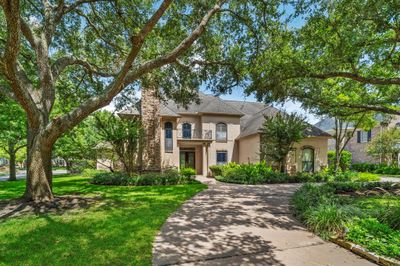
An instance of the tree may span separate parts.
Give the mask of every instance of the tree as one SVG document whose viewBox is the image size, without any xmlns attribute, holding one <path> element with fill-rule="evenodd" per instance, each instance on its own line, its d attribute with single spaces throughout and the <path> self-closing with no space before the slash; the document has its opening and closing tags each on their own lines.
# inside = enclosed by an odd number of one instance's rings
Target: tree
<svg viewBox="0 0 400 266">
<path fill-rule="evenodd" d="M 258 58 L 250 70 L 251 84 L 247 90 L 248 93 L 255 92 L 258 98 L 269 101 L 274 100 L 284 100 L 288 97 L 302 102 L 307 99 L 317 106 L 328 106 L 332 108 L 351 108 L 354 112 L 373 111 L 400 115 L 398 104 L 400 97 L 399 87 L 400 83 L 399 71 L 400 46 L 400 25 L 399 21 L 400 5 L 398 1 L 373 0 L 359 1 L 349 1 L 343 0 L 333 1 L 307 0 L 298 2 L 294 12 L 287 14 L 288 20 L 273 27 L 263 28 L 269 37 L 269 41 L 262 44 Z"/>
<path fill-rule="evenodd" d="M 396 128 L 391 128 L 383 131 L 377 134 L 367 146 L 367 153 L 372 156 L 379 159 L 389 165 L 393 165 L 398 162 L 398 155 L 400 152 L 400 129 Z"/>
<path fill-rule="evenodd" d="M 343 110 L 342 112 L 342 116 L 338 118 L 338 116 L 334 118 L 335 122 L 335 126 L 334 128 L 335 132 L 333 136 L 335 140 L 335 153 L 334 166 L 333 170 L 335 174 L 339 171 L 340 167 L 341 158 L 345 148 L 358 129 L 362 128 L 368 130 L 372 128 L 375 124 L 374 113 L 365 113 L 349 115 L 343 116 Z"/>
<path fill-rule="evenodd" d="M 123 166 L 123 171 L 130 175 L 142 170 L 141 167 L 141 162 L 142 156 L 141 149 L 143 145 L 143 131 L 140 120 L 128 118 L 121 118 L 107 111 L 96 112 L 94 116 L 96 130 L 101 138 L 102 141 L 110 144 L 113 151 L 117 156 L 118 160 Z"/>
<path fill-rule="evenodd" d="M 265 121 L 261 130 L 260 156 L 262 160 L 271 161 L 277 163 L 281 171 L 284 172 L 286 168 L 286 164 L 287 156 L 295 143 L 300 141 L 304 136 L 304 130 L 308 127 L 305 122 L 305 118 L 295 114 L 278 113 L 274 116 L 265 116 Z"/>
<path fill-rule="evenodd" d="M 267 3 L 242 1 L 231 3 L 227 0 L 191 1 L 178 1 L 166 0 L 153 3 L 148 1 L 66 0 L 50 0 L 14 1 L 1 0 L 0 36 L 2 40 L 0 50 L 0 93 L 16 100 L 26 113 L 28 124 L 27 184 L 24 198 L 29 200 L 44 201 L 53 200 L 52 185 L 51 156 L 54 144 L 62 135 L 95 111 L 109 104 L 116 95 L 148 84 L 148 80 L 162 88 L 162 94 L 182 101 L 193 98 L 199 85 L 206 81 L 221 92 L 229 91 L 243 79 L 244 74 L 235 66 L 258 45 L 254 23 L 262 23 L 256 17 L 263 17 L 262 24 L 275 19 L 280 1 L 271 1 Z M 69 100 L 71 109 L 62 114 L 53 115 L 53 105 Z M 259 14 L 265 10 L 272 16 Z M 262 4 L 269 8 L 257 8 Z"/>
<path fill-rule="evenodd" d="M 54 155 L 61 158 L 65 161 L 67 171 L 70 172 L 79 171 L 82 163 L 86 167 L 90 165 L 94 166 L 96 159 L 96 152 L 95 147 L 100 141 L 100 137 L 95 130 L 94 125 L 94 121 L 95 122 L 93 117 L 88 117 L 74 128 L 59 138 L 55 144 Z"/>
<path fill-rule="evenodd" d="M 26 146 L 26 119 L 23 110 L 14 102 L 5 98 L 0 100 L 0 148 L 4 150 L 9 160 L 9 181 L 16 181 L 16 170 L 17 154 L 22 151 Z"/>
</svg>

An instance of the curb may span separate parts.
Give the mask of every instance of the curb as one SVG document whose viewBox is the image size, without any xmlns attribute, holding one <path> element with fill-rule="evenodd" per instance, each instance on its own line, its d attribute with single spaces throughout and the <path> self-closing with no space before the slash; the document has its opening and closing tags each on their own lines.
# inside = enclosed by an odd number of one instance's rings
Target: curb
<svg viewBox="0 0 400 266">
<path fill-rule="evenodd" d="M 388 266 L 400 266 L 400 261 L 390 258 L 384 257 L 368 251 L 364 248 L 358 245 L 348 241 L 341 239 L 333 237 L 329 239 L 334 243 L 354 253 L 375 263 L 379 265 Z"/>
</svg>

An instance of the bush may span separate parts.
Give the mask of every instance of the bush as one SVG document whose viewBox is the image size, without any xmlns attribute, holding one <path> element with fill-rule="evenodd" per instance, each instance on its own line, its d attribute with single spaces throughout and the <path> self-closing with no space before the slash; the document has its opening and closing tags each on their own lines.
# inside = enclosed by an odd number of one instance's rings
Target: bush
<svg viewBox="0 0 400 266">
<path fill-rule="evenodd" d="M 379 168 L 383 166 L 383 165 L 378 164 L 366 163 L 359 163 L 357 164 L 352 164 L 351 166 L 351 170 L 359 172 L 368 172 L 372 173 L 378 169 Z"/>
<path fill-rule="evenodd" d="M 339 165 L 342 171 L 345 171 L 349 170 L 351 163 L 352 159 L 352 155 L 351 152 L 347 151 L 343 151 L 340 160 Z M 334 165 L 336 153 L 335 151 L 328 151 L 328 162 L 329 168 L 333 169 L 334 167 Z"/>
<path fill-rule="evenodd" d="M 92 184 L 104 185 L 127 186 L 139 186 L 162 185 L 174 185 L 185 184 L 200 183 L 194 179 L 190 176 L 179 175 L 176 170 L 170 170 L 163 173 L 159 172 L 144 173 L 140 175 L 132 176 L 127 176 L 126 174 L 117 172 L 113 173 L 109 172 L 96 174 L 91 181 Z"/>
<path fill-rule="evenodd" d="M 338 205 L 334 204 L 319 204 L 316 208 L 308 209 L 304 214 L 304 219 L 305 223 L 309 229 L 325 238 L 329 238 L 333 233 L 343 232 L 345 223 L 349 218 L 350 216 L 346 209 Z"/>
<path fill-rule="evenodd" d="M 223 172 L 224 166 L 222 165 L 212 165 L 214 166 L 210 166 L 209 169 L 211 170 L 212 174 L 213 177 L 220 176 L 224 175 L 223 174 Z"/>
<path fill-rule="evenodd" d="M 87 177 L 93 177 L 97 174 L 103 173 L 107 173 L 109 171 L 104 170 L 100 170 L 88 168 L 82 171 L 82 176 Z"/>
<path fill-rule="evenodd" d="M 400 175 L 400 168 L 391 166 L 382 166 L 378 168 L 373 172 L 377 174 L 396 175 Z"/>
<path fill-rule="evenodd" d="M 359 173 L 357 177 L 352 179 L 354 180 L 353 181 L 361 182 L 365 182 L 380 181 L 380 177 L 376 174 L 365 172 L 361 173 Z"/>
<path fill-rule="evenodd" d="M 348 232 L 344 238 L 361 245 L 374 252 L 380 255 L 383 255 L 400 259 L 400 231 L 395 230 L 391 229 L 388 225 L 380 223 L 377 219 L 373 218 L 355 218 L 355 219 L 348 223 L 347 222 Z"/>
<path fill-rule="evenodd" d="M 183 168 L 180 170 L 180 174 L 188 178 L 190 178 L 196 175 L 196 173 L 195 169 L 191 168 Z"/>
</svg>

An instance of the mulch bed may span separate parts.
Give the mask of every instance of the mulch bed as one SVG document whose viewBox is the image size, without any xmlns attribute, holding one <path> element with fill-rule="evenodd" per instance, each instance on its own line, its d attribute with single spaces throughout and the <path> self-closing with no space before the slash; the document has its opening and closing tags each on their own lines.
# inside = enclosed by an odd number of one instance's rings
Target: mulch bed
<svg viewBox="0 0 400 266">
<path fill-rule="evenodd" d="M 84 197 L 76 195 L 71 195 L 67 196 L 61 196 L 55 197 L 53 201 L 49 202 L 26 202 L 25 200 L 21 199 L 4 200 L 0 201 L 0 220 L 12 217 L 17 217 L 23 215 L 32 214 L 36 215 L 45 214 L 62 214 L 67 211 L 74 210 L 87 209 L 98 204 L 101 200 L 101 197 Z"/>
<path fill-rule="evenodd" d="M 400 189 L 398 189 L 386 190 L 380 187 L 376 187 L 368 190 L 357 191 L 345 192 L 341 192 L 337 193 L 338 195 L 349 196 L 393 196 L 400 196 Z"/>
</svg>

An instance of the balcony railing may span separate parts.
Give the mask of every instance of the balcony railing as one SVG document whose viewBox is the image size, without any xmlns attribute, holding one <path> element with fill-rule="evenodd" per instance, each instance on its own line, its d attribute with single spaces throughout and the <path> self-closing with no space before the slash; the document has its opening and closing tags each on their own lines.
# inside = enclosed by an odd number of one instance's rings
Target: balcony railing
<svg viewBox="0 0 400 266">
<path fill-rule="evenodd" d="M 189 139 L 187 140 L 194 139 L 198 139 L 211 140 L 213 135 L 212 134 L 212 130 L 178 130 L 177 133 L 177 138 L 180 139 Z"/>
</svg>

